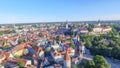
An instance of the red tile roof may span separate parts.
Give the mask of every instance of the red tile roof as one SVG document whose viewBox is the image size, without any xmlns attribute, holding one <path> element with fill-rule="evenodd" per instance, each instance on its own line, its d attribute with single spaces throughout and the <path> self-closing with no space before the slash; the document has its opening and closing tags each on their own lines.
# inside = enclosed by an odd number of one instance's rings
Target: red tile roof
<svg viewBox="0 0 120 68">
<path fill-rule="evenodd" d="M 67 52 L 66 53 L 64 57 L 64 60 L 71 60 L 71 59 Z"/>
<path fill-rule="evenodd" d="M 5 55 L 7 59 L 10 55 L 10 53 L 8 52 L 0 52 L 1 55 Z"/>
</svg>

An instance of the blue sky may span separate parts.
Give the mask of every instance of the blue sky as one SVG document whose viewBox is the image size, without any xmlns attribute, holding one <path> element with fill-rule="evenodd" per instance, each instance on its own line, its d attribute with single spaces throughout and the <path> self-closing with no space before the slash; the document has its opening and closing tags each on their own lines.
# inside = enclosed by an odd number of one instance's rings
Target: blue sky
<svg viewBox="0 0 120 68">
<path fill-rule="evenodd" d="M 91 20 L 99 20 L 97 19 L 106 20 L 119 20 L 120 18 L 120 0 L 0 0 L 0 23 L 20 23 L 37 22 L 43 22 L 60 21 L 65 21 L 67 19 L 69 21 L 74 21 Z"/>
</svg>

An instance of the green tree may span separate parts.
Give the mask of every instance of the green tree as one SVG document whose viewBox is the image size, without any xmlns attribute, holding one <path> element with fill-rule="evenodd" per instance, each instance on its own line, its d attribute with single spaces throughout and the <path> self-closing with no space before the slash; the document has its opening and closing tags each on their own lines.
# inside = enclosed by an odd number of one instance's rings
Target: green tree
<svg viewBox="0 0 120 68">
<path fill-rule="evenodd" d="M 50 52 L 51 48 L 49 47 L 48 46 L 45 50 L 45 52 Z"/>
<path fill-rule="evenodd" d="M 25 64 L 23 62 L 19 62 L 18 64 L 20 68 L 24 68 Z"/>
<path fill-rule="evenodd" d="M 13 56 L 17 59 L 20 59 L 20 56 L 18 55 Z"/>
<path fill-rule="evenodd" d="M 120 40 L 119 42 L 120 38 L 120 35 L 118 33 L 118 29 L 117 28 L 114 29 L 113 27 L 112 31 L 106 34 L 94 35 L 87 35 L 83 34 L 85 35 L 81 34 L 80 33 L 80 37 L 85 43 L 86 48 L 90 49 L 91 54 L 94 55 L 100 55 L 108 57 L 112 57 L 116 59 L 120 59 L 119 56 L 120 58 Z M 120 27 L 119 25 L 115 25 L 114 27 L 117 27 L 115 26 Z M 117 29 L 117 31 L 115 30 Z"/>
<path fill-rule="evenodd" d="M 85 66 L 85 68 L 95 68 L 95 64 L 94 61 L 88 61 Z"/>
<path fill-rule="evenodd" d="M 112 56 L 117 59 L 120 59 L 120 47 L 118 45 L 116 48 L 115 46 L 112 50 Z"/>
<path fill-rule="evenodd" d="M 92 44 L 90 40 L 86 40 L 85 46 L 88 48 L 91 48 Z"/>
<path fill-rule="evenodd" d="M 93 58 L 93 60 L 92 61 L 88 61 L 85 65 L 84 67 L 87 68 L 111 68 L 110 64 L 109 64 L 103 56 L 97 55 Z"/>
<path fill-rule="evenodd" d="M 95 63 L 95 68 L 111 68 L 110 64 L 109 64 L 103 56 L 97 55 L 93 58 L 93 60 Z"/>
<path fill-rule="evenodd" d="M 19 45 L 20 43 L 25 42 L 25 40 L 21 38 L 19 39 L 18 40 Z"/>
<path fill-rule="evenodd" d="M 3 35 L 5 33 L 2 31 L 0 31 L 0 35 Z"/>
<path fill-rule="evenodd" d="M 70 46 L 70 47 L 75 48 L 75 46 L 73 42 L 74 41 L 71 41 Z"/>
<path fill-rule="evenodd" d="M 3 42 L 4 41 L 0 40 L 0 44 L 3 44 Z"/>
<path fill-rule="evenodd" d="M 11 47 L 9 45 L 5 45 L 3 49 L 7 49 Z"/>
<path fill-rule="evenodd" d="M 88 29 L 89 32 L 92 32 L 93 31 L 92 27 L 93 26 L 89 24 Z"/>
</svg>

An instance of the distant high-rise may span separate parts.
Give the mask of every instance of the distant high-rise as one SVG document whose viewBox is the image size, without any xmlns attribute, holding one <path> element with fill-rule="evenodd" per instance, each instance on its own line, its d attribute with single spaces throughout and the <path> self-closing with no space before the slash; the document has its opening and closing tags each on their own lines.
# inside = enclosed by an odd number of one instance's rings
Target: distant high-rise
<svg viewBox="0 0 120 68">
<path fill-rule="evenodd" d="M 66 30 L 68 27 L 68 20 L 66 20 Z"/>
<path fill-rule="evenodd" d="M 98 21 L 98 26 L 101 26 L 100 19 Z"/>
</svg>

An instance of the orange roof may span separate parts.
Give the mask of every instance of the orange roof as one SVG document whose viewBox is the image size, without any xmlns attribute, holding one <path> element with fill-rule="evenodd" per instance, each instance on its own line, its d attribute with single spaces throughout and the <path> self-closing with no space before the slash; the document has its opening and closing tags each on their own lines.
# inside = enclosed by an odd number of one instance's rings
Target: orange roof
<svg viewBox="0 0 120 68">
<path fill-rule="evenodd" d="M 5 56 L 3 55 L 4 54 L 0 55 L 0 59 L 1 59 Z"/>
<path fill-rule="evenodd" d="M 14 53 L 24 48 L 25 47 L 24 43 L 23 45 L 19 44 L 21 45 L 17 45 L 10 51 L 13 53 Z"/>
<path fill-rule="evenodd" d="M 38 44 L 35 42 L 26 42 L 23 44 Z"/>
<path fill-rule="evenodd" d="M 67 51 L 65 55 L 64 54 L 64 59 L 67 60 L 71 60 L 71 58 L 68 54 Z"/>
<path fill-rule="evenodd" d="M 44 35 L 48 34 L 48 31 L 42 31 L 41 33 Z"/>
<path fill-rule="evenodd" d="M 31 47 L 37 52 L 39 52 L 43 51 L 41 47 L 37 46 L 33 46 L 35 47 Z"/>
<path fill-rule="evenodd" d="M 36 44 L 33 42 L 23 42 L 20 44 L 15 46 L 11 51 L 13 53 L 20 50 L 24 48 L 33 48 L 27 44 Z"/>
<path fill-rule="evenodd" d="M 21 36 L 14 36 L 12 37 L 2 39 L 4 40 L 12 40 L 17 39 Z"/>
<path fill-rule="evenodd" d="M 8 52 L 0 52 L 1 55 L 5 55 L 7 59 L 10 55 L 10 53 Z"/>
<path fill-rule="evenodd" d="M 2 40 L 4 39 L 0 37 L 0 40 Z"/>
<path fill-rule="evenodd" d="M 24 42 L 20 44 L 15 46 L 11 51 L 13 53 L 14 53 L 24 48 L 29 47 L 25 44 L 27 43 L 24 43 Z"/>
</svg>

